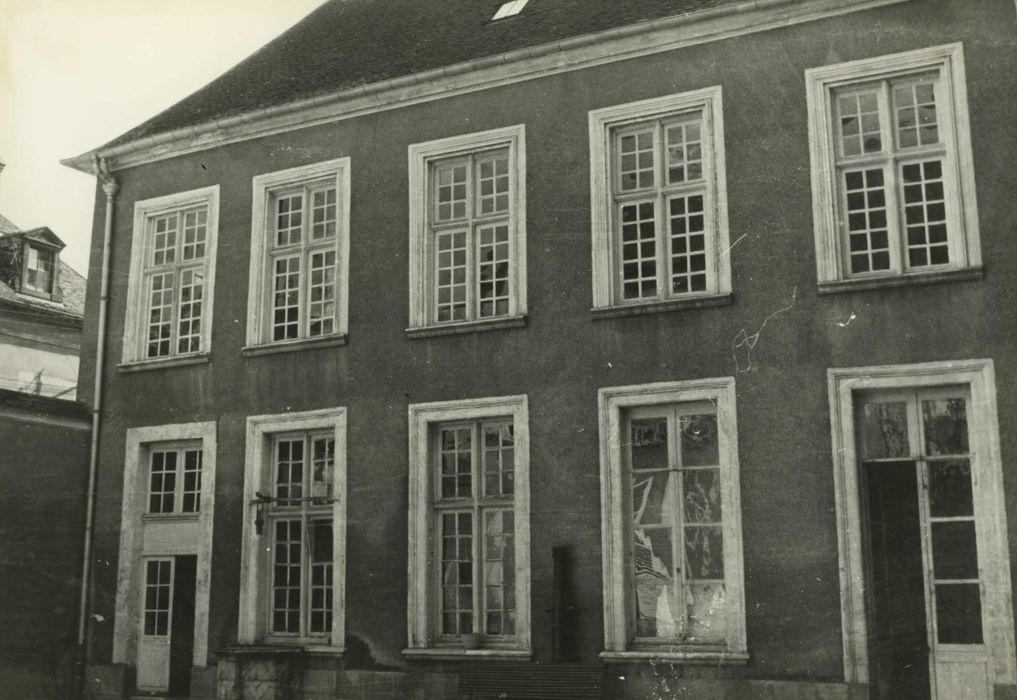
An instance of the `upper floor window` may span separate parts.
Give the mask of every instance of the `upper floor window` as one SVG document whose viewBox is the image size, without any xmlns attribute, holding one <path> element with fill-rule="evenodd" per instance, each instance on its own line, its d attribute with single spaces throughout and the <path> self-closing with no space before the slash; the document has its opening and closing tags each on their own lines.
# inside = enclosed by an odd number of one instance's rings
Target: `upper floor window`
<svg viewBox="0 0 1017 700">
<path fill-rule="evenodd" d="M 623 305 L 675 301 L 730 292 L 730 268 L 725 254 L 728 241 L 721 97 L 720 87 L 601 109 L 590 113 L 590 130 L 594 275 L 594 306 L 598 308 Z"/>
<path fill-rule="evenodd" d="M 525 312 L 525 283 L 524 128 L 519 126 L 410 146 L 411 234 L 411 328 L 521 317 Z"/>
<path fill-rule="evenodd" d="M 980 260 L 961 45 L 957 44 L 813 69 L 807 72 L 814 181 L 813 185 L 819 282 L 824 283 L 917 275 L 977 266 Z"/>
<path fill-rule="evenodd" d="M 57 253 L 30 245 L 26 245 L 26 254 L 24 284 L 25 288 L 39 292 L 46 295 L 52 295 L 55 289 Z"/>
<path fill-rule="evenodd" d="M 680 660 L 746 661 L 746 649 L 739 479 L 734 408 L 734 383 L 731 378 L 601 389 L 601 423 L 602 474 L 605 526 L 611 545 L 604 551 L 605 621 L 605 658 L 662 657 Z"/>
<path fill-rule="evenodd" d="M 343 338 L 347 331 L 348 224 L 348 184 L 349 158 L 334 160 L 261 175 L 253 178 L 254 199 L 248 342 L 248 346 Z"/>
<path fill-rule="evenodd" d="M 124 361 L 148 360 L 204 353 L 209 350 L 217 228 L 218 186 L 136 202 L 135 207 L 134 235 L 125 328 Z"/>
<path fill-rule="evenodd" d="M 528 440 L 526 400 L 523 396 L 414 405 L 410 407 L 411 451 L 410 520 L 411 524 L 410 597 L 410 655 L 461 655 L 468 637 L 475 637 L 482 648 L 508 655 L 529 653 L 529 592 Z"/>
</svg>

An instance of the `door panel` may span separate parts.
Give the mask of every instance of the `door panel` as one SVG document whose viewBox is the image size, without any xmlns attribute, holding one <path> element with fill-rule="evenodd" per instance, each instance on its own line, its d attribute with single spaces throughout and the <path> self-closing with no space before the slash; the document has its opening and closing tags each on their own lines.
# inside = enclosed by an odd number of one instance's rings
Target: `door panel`
<svg viewBox="0 0 1017 700">
<path fill-rule="evenodd" d="M 136 684 L 139 690 L 154 691 L 168 691 L 169 679 L 170 647 L 172 622 L 171 615 L 172 605 L 174 560 L 170 558 L 150 558 L 143 560 L 145 574 L 138 646 Z"/>
<path fill-rule="evenodd" d="M 197 558 L 195 555 L 176 556 L 174 576 L 169 671 L 169 690 L 173 695 L 186 696 L 190 694 L 190 679 L 194 649 L 195 597 Z"/>
</svg>

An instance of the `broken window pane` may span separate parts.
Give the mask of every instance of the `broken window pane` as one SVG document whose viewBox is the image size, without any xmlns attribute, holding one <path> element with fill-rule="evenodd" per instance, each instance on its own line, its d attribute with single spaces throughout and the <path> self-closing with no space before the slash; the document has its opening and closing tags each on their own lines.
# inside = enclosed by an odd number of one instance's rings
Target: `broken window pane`
<svg viewBox="0 0 1017 700">
<path fill-rule="evenodd" d="M 632 470 L 649 469 L 662 469 L 668 467 L 668 448 L 667 441 L 668 435 L 667 420 L 664 416 L 645 419 L 634 419 L 630 421 L 631 457 Z"/>
<path fill-rule="evenodd" d="M 673 557 L 672 539 L 673 533 L 670 528 L 638 529 L 634 530 L 633 566 L 634 570 L 636 605 L 636 636 L 673 639 L 681 633 L 680 620 L 683 615 L 674 577 L 676 569 Z"/>
<path fill-rule="evenodd" d="M 926 455 L 948 455 L 967 454 L 969 450 L 965 400 L 961 398 L 951 398 L 922 401 L 922 413 L 926 444 Z"/>
<path fill-rule="evenodd" d="M 654 524 L 671 523 L 675 521 L 676 504 L 673 492 L 674 476 L 673 472 L 654 472 L 645 474 L 634 476 L 632 491 L 634 524 L 637 526 Z"/>
<path fill-rule="evenodd" d="M 719 461 L 719 453 L 717 420 L 715 415 L 705 414 L 703 415 L 681 416 L 681 449 L 683 466 L 704 466 L 717 465 Z"/>
<path fill-rule="evenodd" d="M 685 553 L 687 572 L 686 579 L 723 579 L 724 575 L 723 556 L 723 540 L 721 526 L 685 526 Z"/>
<path fill-rule="evenodd" d="M 910 450 L 907 428 L 906 402 L 888 402 L 886 403 L 864 403 L 859 429 L 861 433 L 863 459 L 896 458 L 910 456 Z"/>
<path fill-rule="evenodd" d="M 688 585 L 688 625 L 687 634 L 690 639 L 701 641 L 723 641 L 726 637 L 726 592 L 724 583 L 693 583 Z"/>
<path fill-rule="evenodd" d="M 684 503 L 684 515 L 686 523 L 719 523 L 721 519 L 721 499 L 719 470 L 714 469 L 682 471 Z"/>
</svg>

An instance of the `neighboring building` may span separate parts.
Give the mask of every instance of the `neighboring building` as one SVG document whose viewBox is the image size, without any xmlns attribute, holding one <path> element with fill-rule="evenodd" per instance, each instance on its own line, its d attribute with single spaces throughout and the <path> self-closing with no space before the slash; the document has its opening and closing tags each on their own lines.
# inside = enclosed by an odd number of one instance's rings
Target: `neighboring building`
<svg viewBox="0 0 1017 700">
<path fill-rule="evenodd" d="M 60 252 L 66 245 L 47 227 L 21 231 L 6 219 L 0 216 L 0 389 L 4 389 L 73 400 L 76 394 L 86 280 L 60 259 Z"/>
<path fill-rule="evenodd" d="M 0 619 L 4 628 L 0 643 L 0 698 L 34 700 L 42 698 L 57 700 L 71 697 L 78 621 L 89 429 L 88 409 L 76 402 L 0 388 L 0 543 Z"/>
<path fill-rule="evenodd" d="M 122 697 L 137 690 L 210 698 L 458 697 L 457 682 L 509 671 L 498 689 L 512 696 L 528 678 L 526 663 L 575 671 L 560 661 L 602 665 L 603 697 L 1013 698 L 1017 693 L 1011 560 L 1017 535 L 1017 450 L 1017 412 L 1017 168 L 1017 22 L 1013 0 L 512 0 L 333 0 L 221 78 L 113 142 L 67 163 L 100 174 L 82 376 L 94 372 L 102 279 L 110 280 L 103 380 L 89 678 L 94 697 Z M 107 207 L 112 221 L 108 271 L 102 265 Z"/>
</svg>

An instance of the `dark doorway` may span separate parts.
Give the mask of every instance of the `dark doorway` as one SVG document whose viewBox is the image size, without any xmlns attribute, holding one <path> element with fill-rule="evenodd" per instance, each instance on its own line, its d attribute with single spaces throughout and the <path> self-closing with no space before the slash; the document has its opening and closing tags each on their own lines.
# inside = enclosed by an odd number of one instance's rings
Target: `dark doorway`
<svg viewBox="0 0 1017 700">
<path fill-rule="evenodd" d="M 912 461 L 864 462 L 862 472 L 864 485 L 863 514 L 866 549 L 868 626 L 869 636 L 870 697 L 874 700 L 930 700 L 929 650 L 928 645 L 921 542 L 921 527 L 916 464 Z"/>
<path fill-rule="evenodd" d="M 176 696 L 188 696 L 190 692 L 191 670 L 194 644 L 195 600 L 197 557 L 193 555 L 175 557 L 175 570 L 170 648 L 170 669 L 169 694 Z"/>
</svg>

